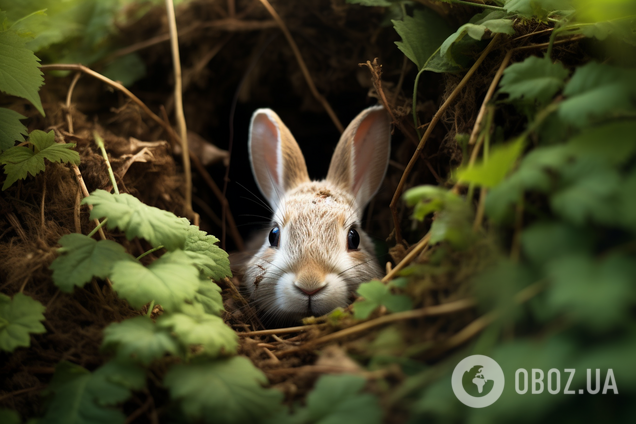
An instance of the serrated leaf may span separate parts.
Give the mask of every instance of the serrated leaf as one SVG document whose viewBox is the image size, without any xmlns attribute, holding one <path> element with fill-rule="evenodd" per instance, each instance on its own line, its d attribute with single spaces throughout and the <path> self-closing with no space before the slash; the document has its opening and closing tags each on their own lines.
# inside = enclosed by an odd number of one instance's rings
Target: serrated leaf
<svg viewBox="0 0 636 424">
<path fill-rule="evenodd" d="M 216 284 L 207 279 L 202 279 L 202 280 L 198 290 L 195 296 L 195 301 L 201 304 L 205 313 L 221 316 L 222 312 L 224 309 L 223 300 L 221 294 L 221 288 Z"/>
<path fill-rule="evenodd" d="M 82 200 L 82 204 L 89 204 L 94 206 L 90 214 L 91 219 L 108 218 L 107 225 L 109 229 L 118 228 L 125 233 L 128 240 L 138 237 L 146 240 L 154 247 L 164 246 L 167 250 L 184 249 L 189 223 L 186 218 L 179 218 L 172 213 L 150 206 L 146 205 L 136 198 L 128 194 L 112 194 L 102 190 L 96 190 L 88 197 Z"/>
<path fill-rule="evenodd" d="M 342 374 L 344 375 L 322 375 L 307 397 L 307 407 L 299 410 L 291 417 L 294 423 L 303 423 L 307 422 L 323 424 L 377 424 L 381 423 L 383 414 L 377 397 L 367 393 L 361 393 L 366 383 L 366 378 L 359 376 Z"/>
<path fill-rule="evenodd" d="M 144 373 L 141 369 L 127 364 L 109 363 L 101 367 L 92 374 L 82 367 L 63 361 L 57 365 L 55 373 L 45 392 L 52 397 L 42 422 L 54 424 L 109 424 L 124 423 L 125 417 L 122 412 L 111 408 L 104 407 L 104 405 L 111 405 L 122 402 L 131 396 L 130 383 L 142 381 Z M 124 380 L 129 384 L 119 384 Z M 142 387 L 133 387 L 139 389 Z"/>
<path fill-rule="evenodd" d="M 567 69 L 559 63 L 552 63 L 547 57 L 541 58 L 534 56 L 530 56 L 522 62 L 511 65 L 505 70 L 501 82 L 500 92 L 509 94 L 509 99 L 524 99 L 531 102 L 537 101 L 541 104 L 545 104 L 550 101 L 553 97 L 563 86 L 564 82 L 568 75 Z"/>
<path fill-rule="evenodd" d="M 416 64 L 419 71 L 423 68 L 429 59 L 442 44 L 447 37 L 453 32 L 446 22 L 430 9 L 415 9 L 413 17 L 405 16 L 403 20 L 392 20 L 396 32 L 401 36 L 402 40 L 395 43 L 401 51 L 412 61 Z"/>
<path fill-rule="evenodd" d="M 267 383 L 267 379 L 263 373 L 252 365 L 250 361 L 244 357 L 236 356 L 231 358 L 187 364 L 179 364 L 169 369 L 164 379 L 164 383 L 169 390 L 172 398 L 181 402 L 182 411 L 191 419 L 208 423 L 225 424 L 256 422 L 261 421 L 279 410 L 283 396 L 281 392 L 260 386 Z"/>
<path fill-rule="evenodd" d="M 213 357 L 235 353 L 238 346 L 238 337 L 235 331 L 225 324 L 221 318 L 215 315 L 205 314 L 193 315 L 189 315 L 182 313 L 163 314 L 158 320 L 157 324 L 160 328 L 169 329 L 173 332 L 185 348 L 195 345 L 200 345 L 203 349 L 204 353 Z"/>
<path fill-rule="evenodd" d="M 168 311 L 175 311 L 187 300 L 192 300 L 200 285 L 199 272 L 192 264 L 191 260 L 181 251 L 174 251 L 165 254 L 147 267 L 137 262 L 129 261 L 122 261 L 115 263 L 111 272 L 111 277 L 113 288 L 119 296 L 127 300 L 132 307 L 139 308 L 153 300 Z"/>
<path fill-rule="evenodd" d="M 10 109 L 0 107 L 0 152 L 14 147 L 16 141 L 24 142 L 24 137 L 27 133 L 27 128 L 19 121 L 27 118 Z"/>
<path fill-rule="evenodd" d="M 185 253 L 192 259 L 195 266 L 207 277 L 217 280 L 232 276 L 229 263 L 228 254 L 215 244 L 219 241 L 216 237 L 199 230 L 198 226 L 189 226 L 184 247 Z"/>
<path fill-rule="evenodd" d="M 382 305 L 386 307 L 391 312 L 401 312 L 412 309 L 413 305 L 411 300 L 408 296 L 402 295 L 398 295 L 391 293 L 390 288 L 379 281 L 375 280 L 370 282 L 361 284 L 356 292 L 365 299 L 354 303 L 354 317 L 357 319 L 365 319 L 378 307 Z"/>
<path fill-rule="evenodd" d="M 33 147 L 18 146 L 12 147 L 0 154 L 0 164 L 5 164 L 4 171 L 7 177 L 1 190 L 5 190 L 19 179 L 25 179 L 29 173 L 32 177 L 45 170 L 45 164 L 44 159 L 54 162 L 70 162 L 77 165 L 80 163 L 79 155 L 76 151 L 70 150 L 76 145 L 68 143 L 60 144 L 56 143 L 54 133 L 52 130 L 48 133 L 36 130 L 29 134 L 29 141 Z"/>
<path fill-rule="evenodd" d="M 560 103 L 558 112 L 561 119 L 570 124 L 578 127 L 582 127 L 599 118 L 607 116 L 614 116 L 633 112 L 636 108 L 636 70 L 614 67 L 609 65 L 592 62 L 577 68 L 572 78 L 566 85 L 563 94 L 568 98 Z"/>
<path fill-rule="evenodd" d="M 169 332 L 154 324 L 151 319 L 145 316 L 138 316 L 119 323 L 114 323 L 105 328 L 102 348 L 107 349 L 115 349 L 119 358 L 131 359 L 147 366 L 153 361 L 161 358 L 168 353 L 176 355 L 180 354 L 179 346 L 176 340 L 171 336 Z"/>
<path fill-rule="evenodd" d="M 37 334 L 46 332 L 45 327 L 39 322 L 45 320 L 43 313 L 46 309 L 41 303 L 21 293 L 17 293 L 12 299 L 5 295 L 0 293 L 0 349 L 8 352 L 12 352 L 18 347 L 28 347 L 30 344 L 30 333 L 35 333 Z"/>
<path fill-rule="evenodd" d="M 558 312 L 563 311 L 572 318 L 584 323 L 591 328 L 597 330 L 605 330 L 614 325 L 619 325 L 628 315 L 633 283 L 633 276 L 636 271 L 632 258 L 615 255 L 606 258 L 601 261 L 596 261 L 588 255 L 574 254 L 566 258 L 551 262 L 548 266 L 548 271 L 552 285 L 548 293 L 548 304 Z"/>
<path fill-rule="evenodd" d="M 42 74 L 39 68 L 39 59 L 25 45 L 28 40 L 18 35 L 12 31 L 4 31 L 0 33 L 0 55 L 3 59 L 3 64 L 0 68 L 0 90 L 10 95 L 21 97 L 30 101 L 43 116 L 45 115 L 38 92 L 44 81 Z"/>
<path fill-rule="evenodd" d="M 525 143 L 524 138 L 519 138 L 514 141 L 503 145 L 498 145 L 494 146 L 487 160 L 483 159 L 475 164 L 471 167 L 463 167 L 457 170 L 458 182 L 471 183 L 488 188 L 494 187 L 502 181 L 514 166 L 517 160 L 523 151 Z"/>
<path fill-rule="evenodd" d="M 109 276 L 114 263 L 127 260 L 135 261 L 133 257 L 125 252 L 124 247 L 113 241 L 107 240 L 97 241 L 87 236 L 73 233 L 63 236 L 59 242 L 62 246 L 57 252 L 61 254 L 53 261 L 49 267 L 53 272 L 52 277 L 55 284 L 64 292 L 72 292 L 74 286 L 82 286 L 90 281 L 94 277 L 104 279 Z"/>
</svg>

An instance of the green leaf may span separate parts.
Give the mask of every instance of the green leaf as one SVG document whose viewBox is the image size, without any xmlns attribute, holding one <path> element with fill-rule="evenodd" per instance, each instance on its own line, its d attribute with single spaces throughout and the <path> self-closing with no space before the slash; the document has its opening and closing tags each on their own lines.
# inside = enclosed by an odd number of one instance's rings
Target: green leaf
<svg viewBox="0 0 636 424">
<path fill-rule="evenodd" d="M 204 313 L 221 316 L 222 312 L 224 309 L 223 300 L 221 294 L 221 288 L 216 284 L 206 278 L 201 280 L 201 283 L 197 292 L 195 295 L 195 301 L 202 305 Z"/>
<path fill-rule="evenodd" d="M 181 354 L 179 346 L 175 339 L 171 336 L 169 332 L 154 324 L 151 319 L 145 316 L 138 316 L 119 323 L 114 323 L 105 328 L 102 348 L 107 349 L 115 349 L 119 358 L 131 359 L 147 366 L 153 361 L 161 358 L 168 353 L 176 355 Z"/>
<path fill-rule="evenodd" d="M 626 322 L 629 316 L 629 309 L 633 299 L 632 294 L 633 280 L 636 270 L 632 259 L 626 256 L 612 255 L 600 261 L 596 261 L 588 255 L 574 254 L 552 262 L 547 266 L 552 285 L 548 293 L 548 305 L 558 312 L 562 311 L 572 318 L 585 324 L 593 330 L 606 330 L 611 327 Z"/>
<path fill-rule="evenodd" d="M 396 31 L 403 40 L 395 43 L 401 51 L 412 61 L 416 64 L 419 70 L 423 69 L 429 59 L 442 44 L 447 37 L 453 32 L 444 19 L 441 19 L 439 15 L 427 8 L 422 10 L 415 9 L 413 17 L 405 16 L 403 21 L 393 20 L 394 27 Z"/>
<path fill-rule="evenodd" d="M 523 98 L 528 101 L 537 101 L 541 104 L 547 104 L 553 97 L 563 86 L 568 74 L 567 70 L 561 63 L 552 63 L 548 57 L 540 58 L 534 56 L 530 56 L 522 62 L 511 65 L 505 70 L 501 82 L 500 92 L 509 94 L 509 100 L 521 99 Z"/>
<path fill-rule="evenodd" d="M 134 260 L 132 256 L 126 253 L 125 249 L 117 243 L 109 240 L 103 240 L 97 241 L 84 235 L 75 233 L 63 236 L 59 242 L 62 246 L 57 252 L 61 254 L 51 263 L 49 268 L 54 271 L 52 277 L 55 284 L 64 292 L 72 292 L 74 286 L 82 286 L 90 281 L 94 277 L 104 279 L 108 277 L 114 264 L 119 261 Z"/>
<path fill-rule="evenodd" d="M 452 201 L 454 195 L 447 190 L 443 188 L 436 186 L 423 185 L 423 186 L 414 187 L 406 191 L 403 196 L 408 206 L 415 206 L 413 213 L 413 218 L 422 222 L 425 216 L 433 212 L 437 212 L 442 210 L 447 202 Z"/>
<path fill-rule="evenodd" d="M 400 295 L 392 294 L 389 287 L 379 281 L 375 280 L 370 282 L 361 284 L 356 292 L 365 299 L 359 301 L 354 304 L 354 317 L 357 319 L 365 319 L 378 307 L 382 305 L 386 307 L 391 312 L 401 312 L 409 310 L 413 307 L 411 299 L 405 295 Z"/>
<path fill-rule="evenodd" d="M 125 417 L 122 412 L 105 406 L 123 402 L 131 396 L 131 389 L 139 389 L 143 388 L 144 374 L 143 370 L 128 364 L 112 361 L 91 373 L 82 367 L 63 361 L 57 365 L 55 373 L 45 392 L 52 397 L 42 422 L 54 424 L 109 424 L 124 423 Z"/>
<path fill-rule="evenodd" d="M 619 68 L 608 65 L 592 62 L 577 68 L 572 78 L 567 84 L 563 93 L 568 98 L 560 103 L 558 112 L 561 119 L 574 126 L 582 127 L 602 117 L 619 115 L 632 112 L 636 109 L 636 70 Z"/>
<path fill-rule="evenodd" d="M 215 244 L 220 240 L 215 237 L 199 230 L 198 226 L 189 226 L 184 248 L 185 254 L 192 259 L 195 266 L 207 277 L 217 280 L 221 280 L 226 277 L 231 277 L 232 275 L 228 258 L 228 254 Z"/>
<path fill-rule="evenodd" d="M 0 163 L 5 165 L 4 171 L 7 177 L 1 190 L 5 190 L 19 179 L 25 179 L 28 173 L 33 176 L 45 170 L 45 164 L 44 159 L 54 162 L 70 162 L 78 165 L 80 162 L 79 154 L 75 151 L 71 150 L 76 145 L 67 143 L 60 144 L 56 143 L 54 133 L 52 130 L 48 133 L 37 130 L 30 133 L 29 141 L 34 148 L 30 148 L 25 146 L 16 146 L 7 150 L 0 155 Z"/>
<path fill-rule="evenodd" d="M 27 118 L 10 109 L 0 107 L 0 152 L 14 147 L 16 141 L 24 141 L 23 135 L 27 135 L 27 128 L 19 121 Z"/>
<path fill-rule="evenodd" d="M 102 190 L 96 190 L 88 197 L 82 200 L 82 204 L 94 205 L 89 218 L 94 219 L 108 218 L 107 225 L 109 229 L 118 228 L 125 233 L 128 240 L 138 237 L 146 240 L 154 247 L 164 246 L 168 250 L 184 249 L 189 223 L 186 218 L 179 218 L 170 212 L 146 205 L 133 196 L 126 194 L 112 194 Z"/>
<path fill-rule="evenodd" d="M 569 0 L 506 0 L 503 7 L 508 12 L 529 19 L 546 20 L 550 12 L 560 10 L 560 11 L 573 9 Z"/>
<path fill-rule="evenodd" d="M 169 369 L 164 378 L 164 383 L 169 390 L 172 398 L 181 402 L 181 408 L 188 417 L 193 420 L 200 420 L 207 423 L 229 424 L 236 423 L 259 422 L 276 412 L 281 408 L 280 404 L 284 395 L 279 391 L 263 388 L 261 384 L 267 384 L 267 379 L 263 373 L 252 365 L 250 361 L 244 357 L 236 356 L 231 358 L 176 365 Z"/>
<path fill-rule="evenodd" d="M 292 417 L 292 422 L 299 423 L 339 424 L 343 423 L 352 424 L 381 424 L 383 413 L 378 398 L 372 394 L 361 393 L 366 383 L 366 378 L 359 376 L 342 374 L 344 375 L 322 375 L 307 397 L 307 407 L 297 411 Z"/>
<path fill-rule="evenodd" d="M 215 315 L 205 314 L 193 315 L 189 315 L 182 313 L 163 314 L 158 320 L 157 324 L 160 328 L 169 329 L 174 333 L 183 346 L 187 348 L 194 345 L 201 346 L 205 354 L 215 357 L 224 354 L 226 355 L 235 353 L 238 346 L 238 337 L 235 331 L 225 324 L 221 318 Z"/>
<path fill-rule="evenodd" d="M 4 424 L 21 424 L 21 420 L 20 416 L 16 411 L 4 408 L 0 408 L 0 422 Z"/>
<path fill-rule="evenodd" d="M 621 165 L 630 160 L 636 152 L 636 122 L 632 121 L 620 121 L 616 122 L 611 122 L 590 128 L 571 138 L 568 143 L 573 153 L 579 156 L 586 156 L 598 158 L 605 160 L 614 165 Z"/>
<path fill-rule="evenodd" d="M 43 116 L 45 115 L 38 92 L 44 80 L 38 64 L 39 60 L 25 45 L 28 40 L 18 35 L 12 31 L 4 31 L 0 33 L 0 55 L 3 59 L 3 65 L 0 69 L 0 90 L 10 95 L 21 97 L 30 101 Z"/>
<path fill-rule="evenodd" d="M 538 222 L 527 228 L 522 233 L 521 238 L 524 254 L 535 264 L 542 267 L 549 262 L 563 256 L 573 254 L 591 252 L 595 241 L 591 234 L 580 227 L 576 227 L 569 224 L 557 221 L 546 221 L 542 222 Z"/>
<path fill-rule="evenodd" d="M 18 347 L 28 347 L 30 344 L 30 333 L 35 333 L 37 334 L 46 332 L 45 327 L 39 322 L 45 320 L 43 313 L 45 308 L 41 303 L 21 293 L 16 293 L 12 300 L 7 296 L 0 293 L 0 349 L 8 352 L 12 352 Z"/>
<path fill-rule="evenodd" d="M 199 272 L 192 264 L 191 260 L 181 251 L 174 251 L 165 254 L 146 268 L 141 263 L 130 261 L 122 261 L 115 263 L 111 272 L 111 279 L 113 283 L 113 288 L 119 296 L 125 298 L 132 307 L 139 308 L 153 300 L 168 311 L 176 310 L 187 300 L 192 300 L 200 285 Z"/>
<path fill-rule="evenodd" d="M 115 81 L 119 81 L 124 86 L 129 87 L 134 83 L 145 76 L 146 72 L 146 66 L 137 53 L 133 53 L 116 58 L 113 62 L 109 63 L 103 71 L 103 75 Z"/>
<path fill-rule="evenodd" d="M 565 219 L 577 225 L 585 224 L 589 220 L 612 226 L 616 219 L 616 201 L 621 179 L 616 170 L 611 168 L 595 159 L 580 159 L 562 170 L 562 183 L 565 187 L 550 197 L 550 204 L 555 212 Z"/>
<path fill-rule="evenodd" d="M 485 207 L 485 212 L 492 219 L 498 222 L 503 221 L 509 213 L 512 205 L 518 202 L 525 191 L 535 190 L 541 192 L 546 192 L 556 185 L 549 173 L 555 172 L 572 158 L 571 149 L 567 146 L 560 145 L 538 148 L 531 151 L 524 157 L 516 171 L 487 193 Z"/>
<path fill-rule="evenodd" d="M 506 176 L 514 166 L 517 160 L 523 151 L 525 142 L 524 138 L 520 137 L 514 141 L 503 145 L 497 145 L 493 147 L 487 160 L 482 160 L 476 163 L 471 167 L 462 167 L 457 171 L 458 181 L 465 183 L 473 183 L 485 187 L 492 188 L 499 184 Z"/>
</svg>

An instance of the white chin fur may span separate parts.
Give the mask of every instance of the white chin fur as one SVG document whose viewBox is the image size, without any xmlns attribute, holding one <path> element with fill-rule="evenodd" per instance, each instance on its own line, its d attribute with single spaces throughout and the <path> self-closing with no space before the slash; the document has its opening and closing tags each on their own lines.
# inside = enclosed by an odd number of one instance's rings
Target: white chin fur
<svg viewBox="0 0 636 424">
<path fill-rule="evenodd" d="M 348 303 L 348 292 L 346 283 L 339 277 L 335 274 L 331 273 L 326 276 L 326 286 L 316 294 L 309 296 L 305 295 L 294 285 L 295 277 L 295 273 L 285 273 L 276 284 L 276 307 L 282 314 L 297 316 L 300 318 L 308 316 L 320 316 L 328 313 L 339 307 L 345 307 Z"/>
</svg>

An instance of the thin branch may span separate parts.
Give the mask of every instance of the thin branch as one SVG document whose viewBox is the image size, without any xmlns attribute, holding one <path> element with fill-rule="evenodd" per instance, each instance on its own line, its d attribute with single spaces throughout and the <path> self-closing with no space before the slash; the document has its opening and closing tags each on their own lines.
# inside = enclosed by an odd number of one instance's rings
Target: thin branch
<svg viewBox="0 0 636 424">
<path fill-rule="evenodd" d="M 366 331 L 379 326 L 398 321 L 449 314 L 474 307 L 476 303 L 471 299 L 464 299 L 457 301 L 440 305 L 428 307 L 411 311 L 401 312 L 383 316 L 345 329 L 311 341 L 302 346 L 279 352 L 277 355 L 279 358 L 285 356 L 312 348 L 322 344 L 361 332 Z"/>
<path fill-rule="evenodd" d="M 430 232 L 424 236 L 416 246 L 382 279 L 382 283 L 386 283 L 394 278 L 402 269 L 413 261 L 423 250 L 427 246 L 430 239 Z"/>
<path fill-rule="evenodd" d="M 171 47 L 173 59 L 175 86 L 174 92 L 175 104 L 175 115 L 181 141 L 181 145 L 183 153 L 182 156 L 186 185 L 185 190 L 185 205 L 186 215 L 193 214 L 192 205 L 192 181 L 187 131 L 182 100 L 182 81 L 180 57 L 173 0 L 165 0 L 170 33 L 171 37 Z"/>
<path fill-rule="evenodd" d="M 417 147 L 402 176 L 390 204 L 390 208 L 393 216 L 394 224 L 395 229 L 399 227 L 399 220 L 397 214 L 397 205 L 403 191 L 407 178 L 415 164 L 420 153 L 424 147 L 433 130 L 449 106 L 455 99 L 479 67 L 485 58 L 498 41 L 500 34 L 497 33 L 464 77 L 436 113 L 432 119 Z M 399 244 L 402 240 L 397 240 Z"/>
<path fill-rule="evenodd" d="M 262 336 L 284 334 L 302 332 L 311 330 L 317 328 L 317 326 L 323 325 L 325 324 L 319 324 L 317 325 L 309 325 L 292 327 L 273 329 L 245 332 L 237 332 L 238 336 L 242 337 L 257 336 Z"/>
<path fill-rule="evenodd" d="M 483 119 L 485 115 L 486 109 L 488 103 L 492 97 L 501 77 L 511 58 L 513 50 L 509 50 L 503 60 L 499 67 L 497 72 L 494 77 L 490 85 L 485 97 L 483 101 L 470 137 L 469 142 L 471 145 L 475 143 L 477 136 L 481 128 L 481 124 Z"/>
<path fill-rule="evenodd" d="M 273 7 L 271 5 L 268 0 L 259 0 L 268 11 L 277 23 L 290 45 L 307 83 L 313 95 L 322 105 L 341 134 L 344 132 L 344 128 L 337 117 L 335 113 L 325 98 L 320 94 L 315 86 L 307 67 L 296 44 L 284 22 Z"/>
</svg>

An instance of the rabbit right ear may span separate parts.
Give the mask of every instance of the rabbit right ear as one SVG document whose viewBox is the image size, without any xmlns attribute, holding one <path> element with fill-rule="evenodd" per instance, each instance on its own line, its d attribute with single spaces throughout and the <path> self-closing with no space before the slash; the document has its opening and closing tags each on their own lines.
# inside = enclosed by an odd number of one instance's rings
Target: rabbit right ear
<svg viewBox="0 0 636 424">
<path fill-rule="evenodd" d="M 270 109 L 259 109 L 254 112 L 251 120 L 249 140 L 248 145 L 252 170 L 260 190 L 272 207 L 276 208 L 283 193 L 309 180 L 307 169 L 303 155 L 296 141 L 289 130 L 283 123 L 277 114 Z"/>
</svg>

